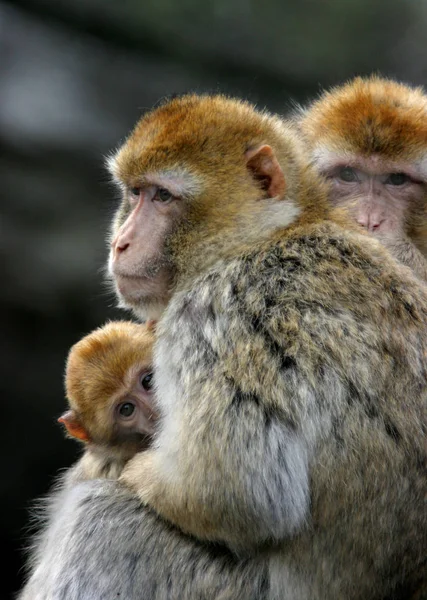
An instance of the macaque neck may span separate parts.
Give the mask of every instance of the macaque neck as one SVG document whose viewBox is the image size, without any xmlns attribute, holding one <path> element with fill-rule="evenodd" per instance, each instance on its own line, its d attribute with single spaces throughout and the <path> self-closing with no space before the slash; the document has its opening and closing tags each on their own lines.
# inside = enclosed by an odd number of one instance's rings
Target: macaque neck
<svg viewBox="0 0 427 600">
<path fill-rule="evenodd" d="M 81 477 L 86 480 L 99 479 L 117 479 L 120 475 L 125 465 L 130 457 L 125 458 L 118 455 L 108 447 L 102 446 L 95 444 L 89 444 L 80 460 L 80 469 Z"/>
</svg>

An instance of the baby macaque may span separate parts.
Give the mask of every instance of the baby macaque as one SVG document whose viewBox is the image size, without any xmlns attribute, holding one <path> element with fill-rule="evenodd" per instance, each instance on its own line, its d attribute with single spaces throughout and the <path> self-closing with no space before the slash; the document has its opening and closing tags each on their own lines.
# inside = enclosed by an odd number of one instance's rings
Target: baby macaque
<svg viewBox="0 0 427 600">
<path fill-rule="evenodd" d="M 86 450 L 82 458 L 73 469 L 72 479 L 118 478 L 126 462 L 138 452 L 149 447 L 157 416 L 153 398 L 152 351 L 154 336 L 153 320 L 146 325 L 116 320 L 94 331 L 82 339 L 71 348 L 67 362 L 65 378 L 65 386 L 70 409 L 58 419 L 66 428 L 69 435 L 85 443 Z"/>
</svg>

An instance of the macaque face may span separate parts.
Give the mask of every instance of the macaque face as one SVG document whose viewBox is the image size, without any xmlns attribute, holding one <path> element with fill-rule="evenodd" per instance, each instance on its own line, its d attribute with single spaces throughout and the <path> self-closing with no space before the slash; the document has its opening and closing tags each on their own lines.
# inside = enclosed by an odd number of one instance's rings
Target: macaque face
<svg viewBox="0 0 427 600">
<path fill-rule="evenodd" d="M 121 455 L 130 455 L 147 446 L 154 432 L 158 415 L 155 405 L 153 385 L 153 351 L 155 323 L 138 324 L 133 322 L 119 321 L 112 321 L 84 337 L 71 348 L 67 361 L 65 385 L 70 409 L 58 419 L 64 425 L 71 436 L 87 443 L 114 449 Z"/>
<path fill-rule="evenodd" d="M 122 192 L 122 203 L 114 220 L 109 261 L 109 271 L 122 307 L 129 308 L 141 319 L 159 319 L 175 288 L 204 270 L 210 261 L 226 256 L 231 247 L 247 242 L 248 236 L 258 239 L 276 229 L 286 226 L 295 219 L 299 211 L 293 201 L 282 202 L 287 187 L 277 154 L 288 158 L 288 149 L 282 135 L 283 122 L 275 121 L 267 127 L 274 143 L 270 148 L 259 135 L 266 121 L 247 104 L 222 97 L 201 97 L 189 95 L 166 103 L 142 118 L 123 146 L 108 161 L 109 170 Z"/>
<path fill-rule="evenodd" d="M 113 436 L 121 439 L 135 436 L 152 436 L 155 430 L 155 425 L 158 415 L 154 407 L 153 386 L 153 375 L 150 369 L 146 368 L 140 369 L 133 369 L 129 378 L 130 384 L 125 394 L 118 397 L 114 402 L 111 411 L 110 417 Z"/>
<path fill-rule="evenodd" d="M 126 377 L 126 386 L 118 385 L 120 391 L 107 401 L 93 398 L 93 409 L 90 413 L 81 410 L 78 401 L 73 403 L 73 408 L 60 417 L 59 422 L 63 423 L 71 436 L 85 442 L 119 449 L 121 454 L 130 456 L 149 445 L 150 439 L 155 431 L 155 425 L 158 418 L 153 392 L 153 374 L 151 368 L 146 365 L 131 367 Z"/>
<path fill-rule="evenodd" d="M 140 185 L 129 186 L 126 199 L 127 217 L 117 230 L 111 243 L 109 262 L 109 271 L 115 283 L 117 293 L 123 304 L 133 308 L 146 304 L 154 308 L 148 312 L 150 317 L 157 317 L 156 304 L 160 309 L 168 302 L 173 271 L 173 262 L 167 247 L 168 236 L 172 233 L 174 224 L 180 221 L 184 208 L 183 201 L 174 194 L 173 185 L 164 186 L 146 182 Z"/>
<path fill-rule="evenodd" d="M 331 185 L 330 198 L 334 206 L 346 208 L 356 221 L 371 234 L 379 237 L 386 236 L 391 239 L 402 239 L 408 224 L 408 218 L 422 202 L 425 195 L 425 187 L 421 177 L 417 170 L 409 165 L 396 163 L 388 163 L 381 157 L 372 156 L 368 158 L 356 157 L 352 160 L 347 159 L 343 160 L 336 159 L 325 165 L 320 166 L 321 173 L 327 178 Z"/>
<path fill-rule="evenodd" d="M 412 242 L 417 246 L 425 246 L 426 229 L 427 135 L 427 97 L 422 89 L 408 86 L 386 78 L 373 76 L 365 78 L 358 77 L 324 93 L 299 115 L 299 123 L 308 143 L 315 167 L 328 179 L 331 185 L 330 199 L 335 205 L 347 209 L 354 219 L 372 235 L 392 248 L 400 242 Z"/>
</svg>

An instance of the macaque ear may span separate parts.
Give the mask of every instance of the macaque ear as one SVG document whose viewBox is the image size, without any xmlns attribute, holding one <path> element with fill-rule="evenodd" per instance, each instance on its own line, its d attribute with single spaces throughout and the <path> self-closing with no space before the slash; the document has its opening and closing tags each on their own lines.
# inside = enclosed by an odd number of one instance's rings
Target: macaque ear
<svg viewBox="0 0 427 600">
<path fill-rule="evenodd" d="M 253 174 L 254 178 L 260 182 L 262 189 L 266 192 L 266 196 L 271 198 L 284 195 L 286 188 L 286 184 L 283 172 L 277 159 L 272 149 L 269 145 L 263 145 L 255 149 L 248 150 L 245 154 L 247 161 L 247 167 Z"/>
<path fill-rule="evenodd" d="M 157 320 L 150 319 L 148 320 L 147 320 L 145 324 L 148 330 L 154 332 L 155 332 L 156 327 L 157 323 Z"/>
<path fill-rule="evenodd" d="M 73 410 L 69 410 L 63 414 L 59 419 L 58 417 L 58 422 L 62 423 L 66 428 L 68 433 L 73 437 L 85 442 L 90 441 L 89 435 L 84 427 L 80 423 L 76 414 Z"/>
</svg>

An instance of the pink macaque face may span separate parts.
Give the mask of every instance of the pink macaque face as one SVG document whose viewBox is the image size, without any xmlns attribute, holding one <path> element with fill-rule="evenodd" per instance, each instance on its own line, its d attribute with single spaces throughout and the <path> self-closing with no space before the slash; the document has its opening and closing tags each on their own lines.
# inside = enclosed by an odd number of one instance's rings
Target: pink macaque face
<svg viewBox="0 0 427 600">
<path fill-rule="evenodd" d="M 149 436 L 153 435 L 158 415 L 154 405 L 153 390 L 153 376 L 150 369 L 144 368 L 138 370 L 131 374 L 129 388 L 126 394 L 115 401 L 112 417 L 113 424 L 118 433 L 125 438 L 128 433 L 136 433 L 142 435 Z"/>
<path fill-rule="evenodd" d="M 422 202 L 425 195 L 424 181 L 420 173 L 415 169 L 406 164 L 388 163 L 384 160 L 374 156 L 367 158 L 359 158 L 352 160 L 336 160 L 321 168 L 321 172 L 327 178 L 331 185 L 330 198 L 334 206 L 346 208 L 356 221 L 371 234 L 381 236 L 386 236 L 392 239 L 400 239 L 404 236 L 409 214 Z"/>
<path fill-rule="evenodd" d="M 176 223 L 180 221 L 184 209 L 182 199 L 174 195 L 173 190 L 157 185 L 147 185 L 128 187 L 127 200 L 127 216 L 116 232 L 112 240 L 109 261 L 109 271 L 115 284 L 117 293 L 123 305 L 133 308 L 143 307 L 142 315 L 157 319 L 157 306 L 161 309 L 168 299 L 173 269 L 166 245 L 168 238 Z"/>
</svg>

